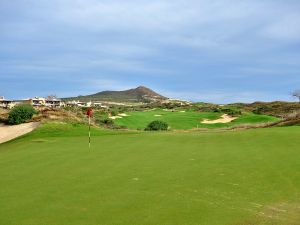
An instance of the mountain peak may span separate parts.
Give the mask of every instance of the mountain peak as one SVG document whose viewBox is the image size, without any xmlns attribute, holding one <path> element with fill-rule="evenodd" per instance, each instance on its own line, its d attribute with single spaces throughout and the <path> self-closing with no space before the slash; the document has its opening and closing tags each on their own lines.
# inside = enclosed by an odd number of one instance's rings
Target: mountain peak
<svg viewBox="0 0 300 225">
<path fill-rule="evenodd" d="M 155 101 L 159 101 L 167 99 L 167 98 L 155 92 L 149 88 L 144 86 L 138 86 L 137 88 L 121 91 L 104 91 L 94 94 L 85 96 L 81 96 L 76 98 L 67 98 L 70 99 L 85 100 L 87 99 L 97 101 L 114 101 L 119 102 L 117 101 L 126 102 L 142 102 Z"/>
<path fill-rule="evenodd" d="M 144 86 L 139 86 L 135 89 L 150 89 Z"/>
</svg>

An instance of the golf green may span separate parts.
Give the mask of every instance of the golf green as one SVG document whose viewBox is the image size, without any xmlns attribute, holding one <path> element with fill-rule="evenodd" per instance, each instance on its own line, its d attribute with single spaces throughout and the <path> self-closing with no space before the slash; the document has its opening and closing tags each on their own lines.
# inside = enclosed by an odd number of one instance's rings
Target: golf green
<svg viewBox="0 0 300 225">
<path fill-rule="evenodd" d="M 92 147 L 88 149 L 87 128 L 81 125 L 56 124 L 44 124 L 37 130 L 32 133 L 13 141 L 0 145 L 0 175 L 1 179 L 0 200 L 0 224 L 7 225 L 156 225 L 293 225 L 300 224 L 300 179 L 299 140 L 300 127 L 289 127 L 227 132 L 210 131 L 205 133 L 149 132 L 118 132 L 96 129 L 92 130 Z"/>
</svg>

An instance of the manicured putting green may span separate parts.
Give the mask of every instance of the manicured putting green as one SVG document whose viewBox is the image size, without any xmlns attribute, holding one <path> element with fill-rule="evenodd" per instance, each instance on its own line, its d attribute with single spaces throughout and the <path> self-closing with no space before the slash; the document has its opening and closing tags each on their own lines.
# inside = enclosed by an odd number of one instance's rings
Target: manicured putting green
<svg viewBox="0 0 300 225">
<path fill-rule="evenodd" d="M 219 118 L 223 115 L 221 113 L 205 112 L 185 111 L 181 111 L 177 110 L 172 112 L 173 111 L 155 110 L 150 111 L 134 112 L 126 112 L 127 116 L 122 117 L 115 120 L 118 125 L 122 125 L 128 128 L 133 129 L 144 129 L 148 124 L 154 120 L 161 120 L 167 122 L 172 129 L 184 129 L 203 128 L 217 128 L 228 127 L 241 124 L 248 124 L 269 122 L 273 122 L 279 120 L 276 118 L 271 116 L 263 115 L 259 115 L 251 113 L 245 113 L 235 120 L 229 123 L 224 124 L 220 123 L 216 124 L 203 124 L 200 122 L 204 119 L 214 120 Z"/>
<path fill-rule="evenodd" d="M 297 225 L 300 220 L 300 186 L 299 139 L 300 127 L 261 129 L 233 132 L 184 133 L 164 132 L 159 133 L 149 132 L 116 132 L 93 129 L 92 148 L 88 149 L 87 127 L 64 124 L 46 124 L 31 134 L 11 142 L 0 145 L 0 174 L 1 180 L 0 203 L 0 224 L 9 225 L 87 225 L 114 225 L 118 224 L 127 225 L 197 225 L 201 224 L 218 225 L 272 225 Z"/>
</svg>

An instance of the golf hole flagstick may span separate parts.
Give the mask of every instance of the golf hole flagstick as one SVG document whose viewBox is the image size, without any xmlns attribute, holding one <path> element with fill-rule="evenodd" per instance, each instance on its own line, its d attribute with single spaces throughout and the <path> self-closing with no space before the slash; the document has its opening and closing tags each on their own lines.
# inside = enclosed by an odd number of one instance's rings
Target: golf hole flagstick
<svg viewBox="0 0 300 225">
<path fill-rule="evenodd" d="M 93 112 L 92 108 L 88 108 L 88 109 L 86 113 L 87 117 L 88 115 L 89 121 L 89 149 L 91 145 L 91 117 L 93 116 Z"/>
</svg>

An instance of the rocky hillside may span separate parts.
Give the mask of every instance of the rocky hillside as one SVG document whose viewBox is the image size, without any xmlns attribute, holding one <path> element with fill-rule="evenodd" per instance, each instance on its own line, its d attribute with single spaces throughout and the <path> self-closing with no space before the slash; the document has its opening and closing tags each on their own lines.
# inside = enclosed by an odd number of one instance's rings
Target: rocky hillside
<svg viewBox="0 0 300 225">
<path fill-rule="evenodd" d="M 126 102 L 146 102 L 159 101 L 167 99 L 167 98 L 159 94 L 148 88 L 143 86 L 139 86 L 138 88 L 121 91 L 104 91 L 89 95 L 83 96 L 74 97 L 66 98 L 63 100 L 67 100 L 94 101 L 105 101 Z"/>
</svg>

